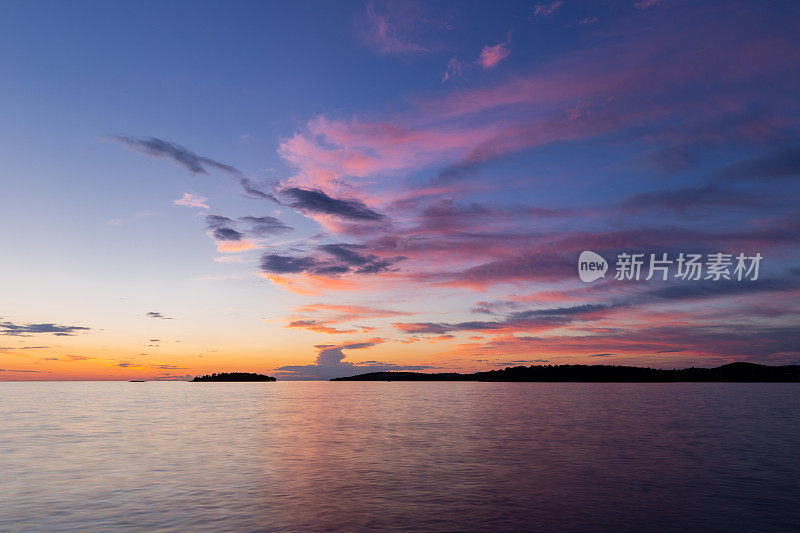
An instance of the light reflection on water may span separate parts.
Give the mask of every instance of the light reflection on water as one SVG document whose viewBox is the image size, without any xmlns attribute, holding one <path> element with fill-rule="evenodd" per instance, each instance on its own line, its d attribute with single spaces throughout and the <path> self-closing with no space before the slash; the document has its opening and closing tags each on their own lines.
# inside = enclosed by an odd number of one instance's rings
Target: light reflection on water
<svg viewBox="0 0 800 533">
<path fill-rule="evenodd" d="M 337 382 L 207 383 L 26 382 L 0 384 L 0 531 L 105 531 L 117 529 L 183 531 L 346 531 L 389 530 L 417 531 L 624 530 L 798 530 L 800 526 L 800 384 L 646 384 Z"/>
</svg>

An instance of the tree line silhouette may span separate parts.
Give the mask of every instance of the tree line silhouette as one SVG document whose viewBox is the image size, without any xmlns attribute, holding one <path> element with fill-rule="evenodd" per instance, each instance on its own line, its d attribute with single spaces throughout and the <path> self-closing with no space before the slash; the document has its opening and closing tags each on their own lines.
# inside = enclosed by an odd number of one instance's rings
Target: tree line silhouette
<svg viewBox="0 0 800 533">
<path fill-rule="evenodd" d="M 223 372 L 194 377 L 191 381 L 196 382 L 272 382 L 276 381 L 276 378 L 261 374 L 244 372 Z"/>
<path fill-rule="evenodd" d="M 465 374 L 453 373 L 390 372 L 375 372 L 331 379 L 334 381 L 485 381 L 508 382 L 796 382 L 800 381 L 800 365 L 770 366 L 744 362 L 736 362 L 713 368 L 658 369 L 643 367 L 604 365 L 541 365 L 509 367 L 502 369 Z"/>
</svg>

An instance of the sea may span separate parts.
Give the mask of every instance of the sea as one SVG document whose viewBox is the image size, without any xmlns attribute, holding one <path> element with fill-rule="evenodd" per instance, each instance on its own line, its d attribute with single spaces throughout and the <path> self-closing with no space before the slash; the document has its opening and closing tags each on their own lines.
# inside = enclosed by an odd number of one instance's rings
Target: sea
<svg viewBox="0 0 800 533">
<path fill-rule="evenodd" d="M 206 531 L 369 532 L 378 531 L 800 531 L 800 384 L 706 383 L 278 382 L 274 383 L 104 382 L 0 382 L 0 531 Z"/>
</svg>

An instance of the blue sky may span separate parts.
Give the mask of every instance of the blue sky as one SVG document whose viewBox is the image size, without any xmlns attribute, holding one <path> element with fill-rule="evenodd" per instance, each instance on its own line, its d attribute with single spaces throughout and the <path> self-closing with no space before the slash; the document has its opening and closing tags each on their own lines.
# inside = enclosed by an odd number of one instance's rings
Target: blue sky
<svg viewBox="0 0 800 533">
<path fill-rule="evenodd" d="M 600 352 L 604 362 L 660 366 L 707 365 L 734 360 L 797 361 L 797 214 L 799 50 L 796 6 L 789 3 L 647 1 L 543 3 L 239 2 L 100 3 L 14 2 L 5 4 L 0 18 L 3 208 L 0 212 L 8 254 L 3 270 L 4 367 L 28 372 L 5 372 L 1 378 L 172 378 L 214 370 L 262 370 L 288 377 L 313 379 L 377 369 L 464 370 L 495 368 L 509 362 L 596 362 Z M 582 249 L 596 249 L 611 261 L 621 251 L 763 253 L 762 284 L 700 285 L 673 279 L 664 286 L 607 279 L 583 286 L 573 266 Z"/>
</svg>

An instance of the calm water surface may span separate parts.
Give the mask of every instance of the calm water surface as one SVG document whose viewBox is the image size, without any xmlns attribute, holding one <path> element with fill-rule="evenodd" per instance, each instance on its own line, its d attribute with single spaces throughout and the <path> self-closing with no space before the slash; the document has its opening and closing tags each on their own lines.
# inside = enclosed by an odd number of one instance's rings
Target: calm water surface
<svg viewBox="0 0 800 533">
<path fill-rule="evenodd" d="M 167 382 L 29 382 L 0 384 L 0 531 L 111 531 L 115 530 L 202 531 L 577 531 L 611 530 L 800 531 L 800 384 L 661 384 L 294 382 L 240 384 Z"/>
</svg>

